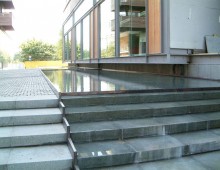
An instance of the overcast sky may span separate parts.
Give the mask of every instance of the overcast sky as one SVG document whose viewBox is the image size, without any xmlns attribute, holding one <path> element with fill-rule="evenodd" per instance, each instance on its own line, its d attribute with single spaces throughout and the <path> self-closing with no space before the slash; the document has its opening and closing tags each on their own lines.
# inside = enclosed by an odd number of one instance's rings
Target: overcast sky
<svg viewBox="0 0 220 170">
<path fill-rule="evenodd" d="M 7 51 L 11 54 L 17 52 L 20 44 L 25 41 L 33 38 L 45 41 L 51 43 L 56 43 L 59 38 L 59 33 L 61 30 L 64 5 L 65 1 L 63 0 L 13 0 L 15 8 L 13 12 L 14 18 L 14 24 L 15 32 L 7 32 L 7 35 L 0 33 L 0 49 Z"/>
</svg>

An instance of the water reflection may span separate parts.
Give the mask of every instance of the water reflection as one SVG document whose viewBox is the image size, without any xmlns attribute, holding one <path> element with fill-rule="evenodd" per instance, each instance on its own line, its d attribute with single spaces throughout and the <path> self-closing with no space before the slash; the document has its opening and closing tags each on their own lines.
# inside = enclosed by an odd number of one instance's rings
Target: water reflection
<svg viewBox="0 0 220 170">
<path fill-rule="evenodd" d="M 82 70 L 78 71 L 72 70 L 48 70 L 43 72 L 51 81 L 57 89 L 59 91 L 63 93 L 82 92 L 96 92 L 105 91 L 109 92 L 113 91 L 136 90 L 144 90 L 167 89 L 200 88 L 213 87 L 220 87 L 220 83 L 216 81 L 203 80 L 199 79 L 185 78 L 166 76 L 155 75 L 143 73 L 126 73 L 109 71 L 87 70 Z"/>
</svg>

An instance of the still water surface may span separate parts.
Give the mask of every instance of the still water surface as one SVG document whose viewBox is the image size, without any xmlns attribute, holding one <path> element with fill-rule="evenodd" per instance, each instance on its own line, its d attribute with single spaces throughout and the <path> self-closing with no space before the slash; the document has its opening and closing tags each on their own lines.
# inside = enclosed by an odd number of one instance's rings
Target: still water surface
<svg viewBox="0 0 220 170">
<path fill-rule="evenodd" d="M 197 88 L 201 88 L 220 87 L 220 82 L 216 81 L 204 80 L 198 79 L 186 78 L 167 76 L 155 75 L 143 73 L 130 73 L 110 71 L 86 70 L 45 70 L 44 73 L 50 80 L 54 85 L 59 92 L 66 93 L 89 92 L 115 92 L 119 91 L 140 90 L 147 90 L 170 89 L 182 89 Z"/>
</svg>

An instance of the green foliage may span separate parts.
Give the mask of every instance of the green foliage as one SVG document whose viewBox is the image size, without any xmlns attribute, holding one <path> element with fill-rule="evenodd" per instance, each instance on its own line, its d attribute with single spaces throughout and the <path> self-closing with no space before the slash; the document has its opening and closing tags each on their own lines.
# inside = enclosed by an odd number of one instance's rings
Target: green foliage
<svg viewBox="0 0 220 170">
<path fill-rule="evenodd" d="M 115 56 L 115 46 L 112 42 L 112 44 L 110 44 L 107 48 L 102 50 L 101 53 L 101 57 L 103 58 L 107 58 Z"/>
<path fill-rule="evenodd" d="M 3 65 L 9 62 L 10 62 L 10 58 L 8 54 L 7 54 L 2 51 L 0 51 L 0 64 L 2 69 L 3 69 Z"/>
<path fill-rule="evenodd" d="M 59 60 L 62 60 L 63 52 L 63 43 L 62 36 L 62 32 L 60 32 L 60 37 L 56 45 L 56 55 Z"/>
<path fill-rule="evenodd" d="M 78 60 L 82 59 L 81 58 L 81 49 L 80 44 L 77 44 L 76 49 L 76 55 Z"/>
<path fill-rule="evenodd" d="M 21 61 L 29 61 L 29 56 L 31 56 L 31 61 L 43 61 L 54 60 L 58 60 L 59 58 L 56 54 L 56 47 L 52 45 L 38 40 L 32 39 L 33 40 L 29 40 L 21 44 L 20 49 L 21 47 L 21 52 L 17 55 L 19 56 Z"/>
</svg>

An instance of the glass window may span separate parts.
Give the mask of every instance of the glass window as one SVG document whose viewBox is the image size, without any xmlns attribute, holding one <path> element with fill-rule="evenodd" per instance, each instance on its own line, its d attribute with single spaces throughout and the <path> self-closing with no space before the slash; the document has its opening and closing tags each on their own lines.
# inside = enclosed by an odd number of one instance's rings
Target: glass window
<svg viewBox="0 0 220 170">
<path fill-rule="evenodd" d="M 64 61 L 67 61 L 68 59 L 68 35 L 65 35 L 64 38 Z"/>
<path fill-rule="evenodd" d="M 71 39 L 72 41 L 71 36 L 71 30 L 69 33 L 64 36 L 64 59 L 65 61 L 69 61 L 71 58 L 71 46 L 72 42 Z"/>
<path fill-rule="evenodd" d="M 82 3 L 75 12 L 75 24 L 88 10 L 89 12 L 89 9 L 93 7 L 93 0 L 84 0 Z"/>
<path fill-rule="evenodd" d="M 105 0 L 101 5 L 101 57 L 104 58 L 114 57 L 115 55 L 115 31 L 114 27 L 115 15 L 114 9 L 112 9 L 112 5 L 113 1 L 109 0 Z"/>
<path fill-rule="evenodd" d="M 81 59 L 81 24 L 78 24 L 76 27 L 76 48 L 75 46 L 76 52 L 76 57 L 78 60 Z"/>
<path fill-rule="evenodd" d="M 88 15 L 83 21 L 83 59 L 89 59 L 90 57 L 90 19 Z"/>
<path fill-rule="evenodd" d="M 73 25 L 73 18 L 71 16 L 70 18 L 66 23 L 64 26 L 64 32 L 65 34 L 68 30 L 69 32 L 69 30 Z"/>
<path fill-rule="evenodd" d="M 66 60 L 71 60 L 71 55 L 72 41 L 72 32 L 71 30 L 68 34 L 68 46 L 67 44 L 68 50 L 68 59 Z"/>
<path fill-rule="evenodd" d="M 126 56 L 135 56 L 142 55 L 146 53 L 146 26 L 145 21 L 146 17 L 145 4 L 145 0 L 120 0 L 120 14 L 119 12 L 120 19 L 119 17 L 120 23 L 120 55 L 121 57 Z"/>
</svg>

